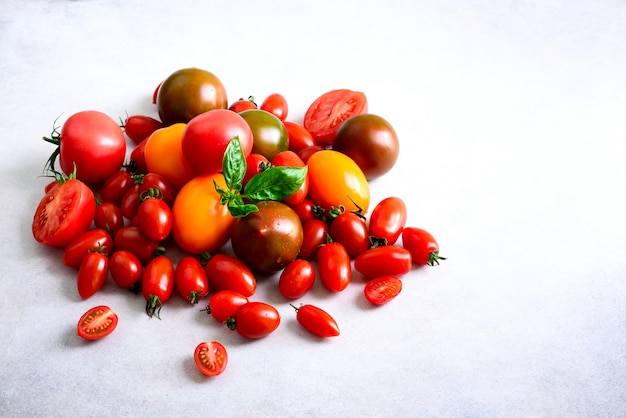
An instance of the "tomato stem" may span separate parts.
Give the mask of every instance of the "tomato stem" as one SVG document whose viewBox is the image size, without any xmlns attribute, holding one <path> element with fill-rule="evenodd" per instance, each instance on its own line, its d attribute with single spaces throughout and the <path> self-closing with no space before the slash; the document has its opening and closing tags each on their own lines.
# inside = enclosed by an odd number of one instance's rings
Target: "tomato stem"
<svg viewBox="0 0 626 418">
<path fill-rule="evenodd" d="M 160 319 L 160 312 L 162 307 L 162 303 L 159 298 L 155 295 L 150 295 L 147 300 L 146 307 L 146 312 L 147 314 L 151 319 L 155 314 L 158 319 Z"/>
<path fill-rule="evenodd" d="M 230 330 L 234 331 L 236 328 L 236 320 L 234 316 L 230 316 L 224 323 Z"/>
<path fill-rule="evenodd" d="M 439 260 L 446 260 L 447 258 L 439 256 L 438 252 L 440 251 L 438 250 L 434 250 L 429 253 L 429 256 L 427 260 L 427 264 L 430 266 L 440 265 Z"/>
<path fill-rule="evenodd" d="M 199 298 L 200 299 L 205 295 L 200 291 L 191 291 L 187 297 L 187 301 L 188 299 L 192 305 L 193 305 L 199 302 Z"/>
</svg>

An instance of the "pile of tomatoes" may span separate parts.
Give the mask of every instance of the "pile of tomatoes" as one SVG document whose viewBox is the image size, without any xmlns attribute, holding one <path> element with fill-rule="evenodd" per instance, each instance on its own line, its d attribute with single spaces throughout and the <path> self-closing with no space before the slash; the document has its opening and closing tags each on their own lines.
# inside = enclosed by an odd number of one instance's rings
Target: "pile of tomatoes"
<svg viewBox="0 0 626 418">
<path fill-rule="evenodd" d="M 256 290 L 256 276 L 278 273 L 277 289 L 287 301 L 303 297 L 318 279 L 330 292 L 342 292 L 350 283 L 354 269 L 368 278 L 363 296 L 374 305 L 388 303 L 402 291 L 401 277 L 417 265 L 437 265 L 441 259 L 437 242 L 427 230 L 406 226 L 407 208 L 402 198 L 392 195 L 371 206 L 369 181 L 389 172 L 397 160 L 400 145 L 393 127 L 382 117 L 367 113 L 367 99 L 363 93 L 344 89 L 324 93 L 309 106 L 302 124 L 288 120 L 288 102 L 282 94 L 271 94 L 258 106 L 252 97 L 228 103 L 225 87 L 214 74 L 194 67 L 173 72 L 155 90 L 153 99 L 160 119 L 144 115 L 129 115 L 122 125 L 103 113 L 90 110 L 73 114 L 45 140 L 58 146 L 46 165 L 54 177 L 36 210 L 32 225 L 33 237 L 42 244 L 63 249 L 63 263 L 77 270 L 77 291 L 84 300 L 96 293 L 110 277 L 121 287 L 144 295 L 147 315 L 159 317 L 161 309 L 174 293 L 194 304 L 207 299 L 206 312 L 246 338 L 261 338 L 271 333 L 281 324 L 277 308 L 261 301 L 250 301 Z M 78 335 L 89 340 L 107 337 L 117 326 L 118 316 L 105 305 L 91 308 L 78 322 Z M 330 314 L 313 305 L 293 305 L 299 324 L 319 337 L 339 336 L 339 327 Z M 226 367 L 228 356 L 223 344 L 216 341 L 200 343 L 193 354 L 199 369 L 206 375 L 219 375 Z M 232 253 L 223 250 L 230 242 Z"/>
</svg>

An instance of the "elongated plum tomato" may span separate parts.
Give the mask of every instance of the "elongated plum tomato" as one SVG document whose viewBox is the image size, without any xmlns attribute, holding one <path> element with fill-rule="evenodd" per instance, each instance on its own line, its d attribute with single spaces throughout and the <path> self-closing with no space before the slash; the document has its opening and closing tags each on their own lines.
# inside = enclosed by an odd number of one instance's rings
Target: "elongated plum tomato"
<svg viewBox="0 0 626 418">
<path fill-rule="evenodd" d="M 279 290 L 282 295 L 289 299 L 295 299 L 299 298 L 308 292 L 312 287 L 314 283 L 316 275 L 314 267 L 310 261 L 302 259 L 296 259 L 287 265 L 280 274 L 279 281 Z"/>
<path fill-rule="evenodd" d="M 72 179 L 52 187 L 41 200 L 34 214 L 32 226 L 32 233 L 36 241 L 49 246 L 62 248 L 88 229 L 94 217 L 96 206 L 94 194 L 89 187 L 79 180 Z"/>
<path fill-rule="evenodd" d="M 368 250 L 362 253 L 355 259 L 354 268 L 363 275 L 369 278 L 374 278 L 384 276 L 400 276 L 410 272 L 412 265 L 412 257 L 410 252 L 404 248 L 393 246 L 379 246 Z"/>
<path fill-rule="evenodd" d="M 248 266 L 240 260 L 227 254 L 215 254 L 206 262 L 205 270 L 209 283 L 213 289 L 220 291 L 223 290 L 229 290 L 234 291 L 247 297 L 252 296 L 256 290 L 256 278 Z"/>
<path fill-rule="evenodd" d="M 221 290 L 213 294 L 210 298 L 209 303 L 204 311 L 211 315 L 215 320 L 221 323 L 228 320 L 229 317 L 233 315 L 240 306 L 249 302 L 247 297 L 238 292 L 230 290 Z"/>
<path fill-rule="evenodd" d="M 113 239 L 105 229 L 92 229 L 92 230 L 88 230 L 81 234 L 73 240 L 64 248 L 63 255 L 63 262 L 66 266 L 78 269 L 86 255 L 90 252 L 95 251 L 99 251 L 109 256 L 113 251 Z"/>
<path fill-rule="evenodd" d="M 220 343 L 216 341 L 212 341 L 210 342 L 201 342 L 196 348 L 194 352 L 194 360 L 197 367 L 201 373 L 207 376 L 217 376 L 224 372 L 228 363 L 228 356 L 225 347 Z"/>
<path fill-rule="evenodd" d="M 402 246 L 408 250 L 412 256 L 413 263 L 417 265 L 431 265 L 429 266 L 439 265 L 439 260 L 444 260 L 447 259 L 439 255 L 439 245 L 431 233 L 421 228 L 411 227 L 405 227 L 402 232 Z"/>
<path fill-rule="evenodd" d="M 292 305 L 297 312 L 297 320 L 306 330 L 315 335 L 322 337 L 331 337 L 338 336 L 340 332 L 338 325 L 334 318 L 329 314 L 327 312 L 316 306 L 307 304 L 299 307 Z"/>
<path fill-rule="evenodd" d="M 370 235 L 376 238 L 385 239 L 388 245 L 392 245 L 398 240 L 406 223 L 407 217 L 407 210 L 404 201 L 398 197 L 392 196 L 384 199 L 375 206 L 370 215 L 369 230 Z"/>
<path fill-rule="evenodd" d="M 338 208 L 341 204 L 348 212 L 360 208 L 366 213 L 370 203 L 370 192 L 369 185 L 365 176 L 357 164 L 346 155 L 334 150 L 323 150 L 315 153 L 308 159 L 309 197 L 314 203 L 320 206 L 327 212 L 333 207 Z"/>
<path fill-rule="evenodd" d="M 235 222 L 235 218 L 230 213 L 227 206 L 220 203 L 220 197 L 215 188 L 214 181 L 222 188 L 227 189 L 224 177 L 221 173 L 199 175 L 188 182 L 178 193 L 172 207 L 173 224 L 172 235 L 176 243 L 184 250 L 195 255 L 205 251 L 211 253 L 219 249 L 229 240 L 231 231 Z"/>
<path fill-rule="evenodd" d="M 90 309 L 82 315 L 77 324 L 77 335 L 86 340 L 96 340 L 101 339 L 111 334 L 115 329 L 118 323 L 118 316 L 107 306 L 101 305 Z"/>
<path fill-rule="evenodd" d="M 266 336 L 275 331 L 279 326 L 281 318 L 276 308 L 266 303 L 260 302 L 249 302 L 240 306 L 230 318 L 226 321 L 226 325 L 232 330 L 236 330 L 241 336 L 252 339 L 261 338 Z"/>
<path fill-rule="evenodd" d="M 151 135 L 154 131 L 163 127 L 162 122 L 149 116 L 143 115 L 134 115 L 127 117 L 124 123 L 124 130 L 127 136 L 136 144 L 138 144 Z"/>
<path fill-rule="evenodd" d="M 181 187 L 188 181 L 196 175 L 195 170 L 185 156 L 182 148 L 183 134 L 187 125 L 181 123 L 177 123 L 157 130 L 150 135 L 146 141 L 144 153 L 147 168 L 150 173 L 155 173 L 160 175 L 177 189 Z"/>
<path fill-rule="evenodd" d="M 199 260 L 191 256 L 185 256 L 180 259 L 175 268 L 175 287 L 180 295 L 186 300 L 192 304 L 196 304 L 198 301 L 209 293 L 209 287 L 208 280 L 205 269 L 202 265 Z"/>
<path fill-rule="evenodd" d="M 253 147 L 253 134 L 248 124 L 238 113 L 225 109 L 216 109 L 201 114 L 191 119 L 186 126 L 182 138 L 182 150 L 185 158 L 196 172 L 213 174 L 222 171 L 223 156 L 228 145 L 234 137 L 238 137 L 244 156 L 248 156 L 251 152 Z"/>
<path fill-rule="evenodd" d="M 185 68 L 174 72 L 164 80 L 158 89 L 156 101 L 158 113 L 161 120 L 165 125 L 182 122 L 187 123 L 194 117 L 209 110 L 218 109 L 226 109 L 228 105 L 226 90 L 218 77 L 209 71 L 196 68 Z"/>
</svg>

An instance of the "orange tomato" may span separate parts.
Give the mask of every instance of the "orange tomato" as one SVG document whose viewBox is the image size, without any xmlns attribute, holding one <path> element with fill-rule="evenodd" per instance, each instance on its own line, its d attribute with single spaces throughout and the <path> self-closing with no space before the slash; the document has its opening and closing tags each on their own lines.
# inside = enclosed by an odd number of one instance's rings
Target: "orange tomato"
<svg viewBox="0 0 626 418">
<path fill-rule="evenodd" d="M 331 207 L 344 206 L 346 211 L 357 210 L 356 204 L 366 212 L 370 203 L 370 189 L 366 178 L 359 166 L 349 157 L 337 151 L 331 150 L 322 150 L 313 154 L 308 160 L 309 198 L 328 212 Z"/>
<path fill-rule="evenodd" d="M 178 189 L 182 187 L 185 183 L 194 177 L 195 173 L 191 165 L 184 156 L 182 148 L 182 142 L 183 134 L 186 124 L 182 123 L 178 123 L 157 130 L 150 135 L 146 141 L 144 154 L 148 171 L 162 175 L 165 179 Z"/>
<path fill-rule="evenodd" d="M 215 174 L 202 174 L 187 182 L 179 191 L 172 207 L 173 223 L 172 234 L 175 241 L 182 249 L 193 254 L 197 254 L 203 251 L 211 253 L 221 248 L 230 238 L 231 230 L 235 220 L 228 210 L 227 206 L 220 203 L 220 197 L 215 189 L 214 180 L 222 188 L 227 189 L 224 177 L 220 172 Z"/>
</svg>

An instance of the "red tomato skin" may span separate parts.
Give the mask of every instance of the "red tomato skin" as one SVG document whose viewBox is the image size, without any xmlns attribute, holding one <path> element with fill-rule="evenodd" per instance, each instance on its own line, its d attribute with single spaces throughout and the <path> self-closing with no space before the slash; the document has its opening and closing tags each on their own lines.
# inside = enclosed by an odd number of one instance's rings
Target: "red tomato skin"
<svg viewBox="0 0 626 418">
<path fill-rule="evenodd" d="M 319 145 L 313 145 L 302 149 L 297 153 L 300 158 L 306 163 L 308 163 L 309 158 L 316 153 L 325 149 L 325 148 Z"/>
<path fill-rule="evenodd" d="M 397 276 L 383 276 L 374 278 L 367 282 L 364 288 L 364 295 L 367 300 L 374 305 L 382 305 L 388 303 L 400 293 L 402 289 L 402 282 Z"/>
<path fill-rule="evenodd" d="M 136 226 L 126 226 L 117 232 L 114 238 L 114 245 L 117 250 L 126 250 L 134 254 L 140 261 L 144 265 L 148 264 L 158 253 L 160 249 L 158 242 L 150 239 Z"/>
<path fill-rule="evenodd" d="M 147 138 L 155 131 L 163 127 L 162 122 L 149 116 L 143 115 L 131 115 L 126 120 L 124 124 L 124 130 L 126 134 L 135 144 L 139 144 L 142 141 Z"/>
<path fill-rule="evenodd" d="M 261 104 L 260 109 L 267 111 L 273 114 L 277 117 L 282 121 L 286 119 L 288 112 L 288 103 L 286 99 L 282 94 L 278 93 L 273 93 L 268 96 Z"/>
<path fill-rule="evenodd" d="M 182 297 L 193 305 L 209 293 L 209 287 L 208 280 L 204 266 L 195 258 L 191 256 L 185 256 L 180 259 L 175 268 L 175 274 L 174 283 L 178 293 Z"/>
<path fill-rule="evenodd" d="M 313 305 L 303 305 L 297 308 L 297 321 L 309 332 L 320 337 L 332 337 L 340 335 L 340 331 L 337 323 L 333 317 L 325 311 L 320 308 Z"/>
<path fill-rule="evenodd" d="M 227 321 L 229 317 L 233 316 L 240 306 L 249 302 L 248 298 L 240 293 L 230 290 L 222 290 L 213 294 L 210 298 L 206 311 L 217 321 L 221 323 Z"/>
<path fill-rule="evenodd" d="M 53 247 L 62 248 L 82 233 L 86 231 L 92 223 L 95 212 L 96 202 L 94 195 L 90 188 L 79 180 L 71 179 L 50 189 L 40 201 L 33 217 L 32 230 L 33 236 L 37 242 Z"/>
<path fill-rule="evenodd" d="M 261 302 L 248 302 L 238 308 L 233 316 L 229 320 L 228 327 L 234 326 L 234 329 L 243 337 L 251 339 L 256 339 L 264 337 L 275 331 L 279 326 L 281 318 L 276 308 L 268 304 Z"/>
<path fill-rule="evenodd" d="M 160 198 L 171 207 L 177 195 L 178 189 L 162 175 L 155 173 L 146 173 L 148 174 L 132 176 L 138 187 L 138 191 L 140 195 L 148 193 L 152 189 L 158 189 L 160 192 Z"/>
<path fill-rule="evenodd" d="M 362 253 L 355 259 L 354 266 L 356 270 L 368 278 L 372 278 L 384 276 L 400 276 L 410 272 L 412 265 L 412 260 L 411 253 L 404 248 L 393 246 L 379 246 L 368 250 Z"/>
<path fill-rule="evenodd" d="M 351 257 L 355 257 L 368 249 L 370 245 L 368 227 L 362 218 L 354 213 L 350 212 L 344 212 L 332 221 L 330 225 L 329 232 L 333 240 L 342 244 Z"/>
<path fill-rule="evenodd" d="M 308 293 L 314 284 L 316 276 L 315 268 L 310 261 L 302 259 L 296 259 L 289 263 L 280 274 L 279 281 L 279 290 L 282 295 L 289 299 L 296 299 L 301 297 Z"/>
<path fill-rule="evenodd" d="M 134 291 L 139 289 L 143 270 L 142 262 L 132 252 L 124 250 L 117 250 L 110 256 L 109 265 L 110 274 L 114 281 L 122 288 Z"/>
<path fill-rule="evenodd" d="M 82 338 L 91 341 L 101 339 L 111 334 L 115 329 L 118 323 L 118 316 L 107 306 L 101 305 L 90 309 L 82 315 L 77 324 L 77 335 Z"/>
<path fill-rule="evenodd" d="M 155 198 L 149 198 L 141 202 L 137 212 L 139 227 L 146 236 L 155 241 L 163 241 L 170 235 L 172 228 L 172 213 L 170 207 L 163 200 Z"/>
<path fill-rule="evenodd" d="M 439 259 L 445 259 L 439 256 L 439 245 L 431 233 L 421 228 L 411 227 L 406 227 L 402 232 L 402 246 L 408 250 L 412 254 L 413 263 L 419 266 L 439 264 Z"/>
<path fill-rule="evenodd" d="M 326 243 L 329 230 L 328 224 L 318 219 L 312 219 L 303 223 L 302 227 L 303 233 L 303 239 L 301 248 L 297 258 L 307 260 L 315 259 L 321 246 Z"/>
<path fill-rule="evenodd" d="M 228 355 L 224 346 L 220 343 L 216 341 L 209 342 L 201 342 L 194 351 L 194 360 L 197 367 L 202 374 L 212 377 L 222 374 L 226 369 L 228 362 Z"/>
<path fill-rule="evenodd" d="M 241 98 L 230 105 L 228 109 L 234 112 L 239 113 L 243 111 L 253 109 L 257 109 L 258 107 L 256 103 L 251 99 L 253 98 L 245 99 Z"/>
<path fill-rule="evenodd" d="M 107 232 L 112 237 L 125 225 L 124 218 L 119 207 L 112 203 L 108 202 L 104 202 L 97 206 L 94 216 L 94 223 L 97 229 L 101 229 Z M 110 254 L 112 251 L 106 251 Z"/>
<path fill-rule="evenodd" d="M 320 247 L 317 254 L 318 273 L 322 282 L 327 289 L 334 292 L 340 292 L 346 289 L 350 282 L 352 274 L 350 257 L 343 246 L 337 242 L 331 242 Z"/>
<path fill-rule="evenodd" d="M 392 196 L 384 199 L 375 206 L 371 213 L 369 223 L 369 232 L 373 237 L 386 239 L 388 245 L 392 245 L 396 243 L 406 224 L 407 218 L 407 209 L 405 203 L 401 198 Z"/>
<path fill-rule="evenodd" d="M 239 293 L 247 297 L 252 296 L 256 290 L 256 278 L 252 271 L 239 259 L 225 254 L 214 254 L 206 264 L 205 269 L 211 289 L 219 290 L 231 290 Z"/>
<path fill-rule="evenodd" d="M 113 239 L 106 230 L 100 229 L 94 229 L 86 231 L 77 237 L 64 248 L 63 255 L 63 262 L 66 266 L 77 269 L 80 268 L 82 261 L 89 252 L 99 251 L 107 255 L 112 253 L 114 249 Z"/>
<path fill-rule="evenodd" d="M 275 166 L 304 167 L 306 166 L 305 164 L 295 152 L 287 150 L 279 153 L 272 158 L 271 164 Z M 295 205 L 301 203 L 307 197 L 309 186 L 308 174 L 307 173 L 302 184 L 296 193 L 282 200 L 289 205 Z"/>
<path fill-rule="evenodd" d="M 142 278 L 142 293 L 147 302 L 146 307 L 146 313 L 151 317 L 154 315 L 159 316 L 160 307 L 170 299 L 174 288 L 174 266 L 170 258 L 164 255 L 160 255 L 150 261 L 143 271 Z"/>
<path fill-rule="evenodd" d="M 310 132 L 302 125 L 295 122 L 283 120 L 283 123 L 287 131 L 289 138 L 289 150 L 298 153 L 308 147 L 315 146 L 317 144 Z"/>
<path fill-rule="evenodd" d="M 148 169 L 146 160 L 145 155 L 145 148 L 148 137 L 139 143 L 131 152 L 130 157 L 130 167 L 132 167 L 131 171 L 135 174 L 144 174 L 148 173 Z"/>
<path fill-rule="evenodd" d="M 290 205 L 291 207 L 296 213 L 300 219 L 303 224 L 307 221 L 311 220 L 315 217 L 314 210 L 314 204 L 310 199 L 306 198 L 304 200 L 294 205 Z"/>
<path fill-rule="evenodd" d="M 92 251 L 87 254 L 82 261 L 78 271 L 77 287 L 79 295 L 84 299 L 87 299 L 100 290 L 105 283 L 109 270 L 109 258 L 104 254 L 96 251 Z"/>
<path fill-rule="evenodd" d="M 136 216 L 139 207 L 140 201 L 139 185 L 134 185 L 123 195 L 120 205 L 120 210 L 124 218 L 129 220 Z"/>
<path fill-rule="evenodd" d="M 260 154 L 256 153 L 250 153 L 246 158 L 246 172 L 242 181 L 242 187 L 246 185 L 252 177 L 264 170 L 264 168 L 270 163 L 268 159 L 264 156 Z"/>
<path fill-rule="evenodd" d="M 100 200 L 103 202 L 112 203 L 118 206 L 120 206 L 123 196 L 134 184 L 132 176 L 128 171 L 118 171 L 107 178 L 100 191 Z"/>
</svg>

